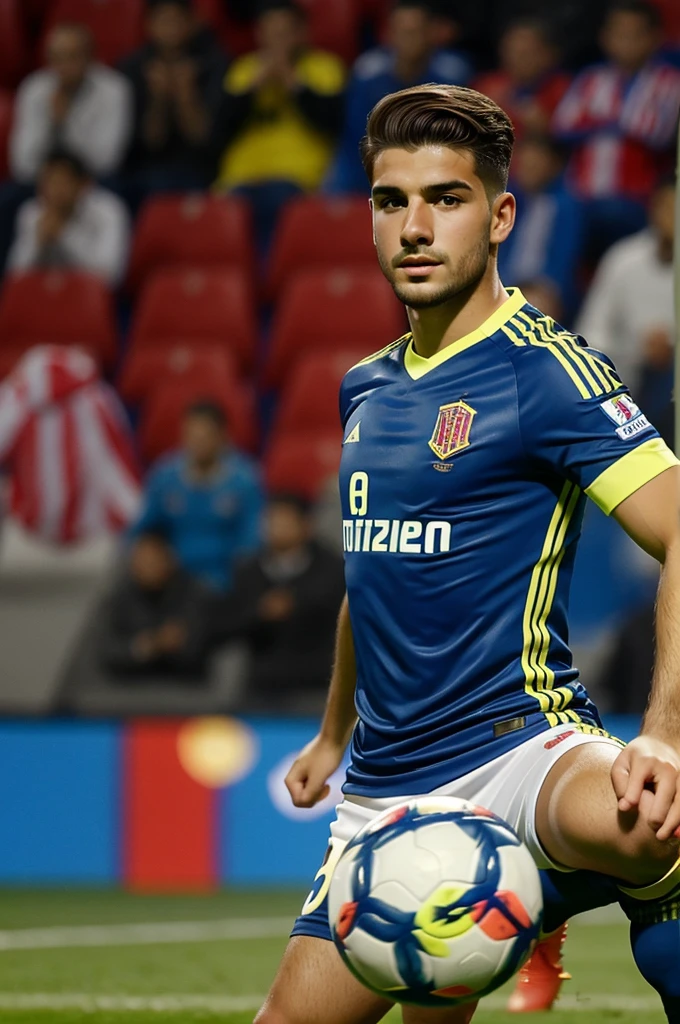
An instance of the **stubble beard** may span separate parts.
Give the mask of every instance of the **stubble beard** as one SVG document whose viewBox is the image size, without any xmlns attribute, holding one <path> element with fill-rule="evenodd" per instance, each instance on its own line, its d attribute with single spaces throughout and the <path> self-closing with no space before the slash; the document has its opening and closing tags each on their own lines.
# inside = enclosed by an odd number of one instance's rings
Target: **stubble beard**
<svg viewBox="0 0 680 1024">
<path fill-rule="evenodd" d="M 489 237 L 482 237 L 477 248 L 463 257 L 450 272 L 450 279 L 434 291 L 426 281 L 399 282 L 395 280 L 396 271 L 388 260 L 378 251 L 378 258 L 381 269 L 400 301 L 410 308 L 419 310 L 437 307 L 451 301 L 463 292 L 473 290 L 483 277 L 487 269 L 489 258 Z M 443 266 L 450 267 L 448 260 Z"/>
</svg>

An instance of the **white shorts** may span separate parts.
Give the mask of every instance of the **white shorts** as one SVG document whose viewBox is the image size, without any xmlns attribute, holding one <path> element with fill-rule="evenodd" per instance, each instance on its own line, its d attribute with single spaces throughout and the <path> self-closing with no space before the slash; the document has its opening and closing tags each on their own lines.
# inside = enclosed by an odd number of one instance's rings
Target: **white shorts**
<svg viewBox="0 0 680 1024">
<path fill-rule="evenodd" d="M 536 831 L 536 809 L 540 790 L 550 770 L 564 754 L 575 747 L 591 742 L 606 743 L 620 750 L 624 745 L 619 740 L 599 732 L 580 731 L 579 727 L 562 724 L 545 731 L 468 774 L 428 793 L 382 798 L 370 798 L 353 795 L 346 797 L 336 808 L 336 818 L 330 827 L 331 835 L 329 849 L 292 933 L 330 937 L 327 922 L 326 898 L 333 870 L 345 846 L 360 829 L 384 809 L 420 795 L 439 794 L 461 798 L 492 811 L 509 823 L 527 847 L 539 869 L 571 870 L 552 861 L 541 845 Z"/>
</svg>

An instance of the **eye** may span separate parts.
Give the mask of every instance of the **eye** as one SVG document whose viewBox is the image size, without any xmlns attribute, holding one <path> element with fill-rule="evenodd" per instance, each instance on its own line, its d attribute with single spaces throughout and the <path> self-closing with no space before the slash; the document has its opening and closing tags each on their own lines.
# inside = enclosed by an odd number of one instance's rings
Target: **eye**
<svg viewBox="0 0 680 1024">
<path fill-rule="evenodd" d="M 461 201 L 458 197 L 448 194 L 440 196 L 438 202 L 443 205 L 449 207 L 454 207 L 460 205 Z"/>
<path fill-rule="evenodd" d="M 401 198 L 397 197 L 387 197 L 381 201 L 380 205 L 380 209 L 385 210 L 392 209 L 396 209 L 404 206 L 404 202 Z"/>
</svg>

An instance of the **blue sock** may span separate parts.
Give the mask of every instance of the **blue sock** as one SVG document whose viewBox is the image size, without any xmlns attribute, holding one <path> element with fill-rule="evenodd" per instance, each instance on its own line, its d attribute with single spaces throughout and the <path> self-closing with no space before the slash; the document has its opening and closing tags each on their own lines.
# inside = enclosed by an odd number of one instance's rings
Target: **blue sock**
<svg viewBox="0 0 680 1024">
<path fill-rule="evenodd" d="M 620 897 L 620 893 L 614 881 L 608 877 L 595 872 L 582 870 L 570 872 L 563 872 L 552 869 L 540 871 L 544 905 L 543 931 L 546 935 L 554 931 L 571 917 L 577 914 L 600 907 L 618 903 Z"/>
<path fill-rule="evenodd" d="M 630 933 L 633 956 L 640 972 L 647 981 L 660 994 L 669 1024 L 680 1024 L 680 921 L 675 919 L 651 923 L 643 923 L 632 922 Z"/>
</svg>

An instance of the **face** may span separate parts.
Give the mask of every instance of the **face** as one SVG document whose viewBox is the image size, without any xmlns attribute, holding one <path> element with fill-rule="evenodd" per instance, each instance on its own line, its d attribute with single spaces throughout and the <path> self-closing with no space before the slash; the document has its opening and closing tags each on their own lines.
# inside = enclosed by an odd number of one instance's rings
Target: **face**
<svg viewBox="0 0 680 1024">
<path fill-rule="evenodd" d="M 150 12 L 147 22 L 147 34 L 150 41 L 160 50 L 169 51 L 181 50 L 189 41 L 193 32 L 193 20 L 190 12 L 179 5 L 170 3 L 156 6 Z"/>
<path fill-rule="evenodd" d="M 260 48 L 270 53 L 278 54 L 289 57 L 303 46 L 305 42 L 305 25 L 301 18 L 294 12 L 282 9 L 269 11 L 260 16 L 257 22 L 256 29 L 257 42 Z"/>
<path fill-rule="evenodd" d="M 64 212 L 71 210 L 77 201 L 84 187 L 84 183 L 81 179 L 68 165 L 55 163 L 44 168 L 40 175 L 39 182 L 39 194 L 44 203 L 51 207 Z"/>
<path fill-rule="evenodd" d="M 72 89 L 76 87 L 81 83 L 90 63 L 91 56 L 90 45 L 86 34 L 74 28 L 63 27 L 54 29 L 48 38 L 47 49 L 47 57 L 49 66 L 56 74 L 64 87 Z"/>
<path fill-rule="evenodd" d="M 308 518 L 294 505 L 283 502 L 272 502 L 267 509 L 265 519 L 265 532 L 267 544 L 270 549 L 277 552 L 283 552 L 293 550 L 305 544 L 309 536 Z"/>
<path fill-rule="evenodd" d="M 425 11 L 416 7 L 410 8 L 396 8 L 390 18 L 388 36 L 389 43 L 399 59 L 411 62 L 419 62 L 428 58 L 434 43 L 434 28 L 432 20 Z"/>
<path fill-rule="evenodd" d="M 612 14 L 605 23 L 601 38 L 602 49 L 608 58 L 625 70 L 632 72 L 636 71 L 650 59 L 660 44 L 659 32 L 647 22 L 646 18 L 632 12 L 619 11 Z"/>
<path fill-rule="evenodd" d="M 507 30 L 501 40 L 499 53 L 501 65 L 514 81 L 521 83 L 531 83 L 539 79 L 555 66 L 557 62 L 555 50 L 547 42 L 539 30 L 529 25 L 518 25 Z"/>
<path fill-rule="evenodd" d="M 144 589 L 151 590 L 160 590 L 165 586 L 171 577 L 174 569 L 174 562 L 170 548 L 160 539 L 142 537 L 135 544 L 131 553 L 131 573 L 135 582 Z"/>
<path fill-rule="evenodd" d="M 209 416 L 205 415 L 187 415 L 184 420 L 182 430 L 182 445 L 191 462 L 199 466 L 209 466 L 217 460 L 223 451 L 225 440 L 225 433 L 222 427 Z"/>
<path fill-rule="evenodd" d="M 660 238 L 666 242 L 673 242 L 674 238 L 675 218 L 675 190 L 670 185 L 666 187 L 657 189 L 653 197 L 650 209 L 650 221 Z"/>
<path fill-rule="evenodd" d="M 518 145 L 513 164 L 513 175 L 522 189 L 528 192 L 538 191 L 550 183 L 559 173 L 561 169 L 561 161 L 548 145 L 532 141 L 526 141 Z"/>
<path fill-rule="evenodd" d="M 514 199 L 507 192 L 490 203 L 481 179 L 477 176 L 473 156 L 466 151 L 428 145 L 413 152 L 401 149 L 388 149 L 378 155 L 374 163 L 372 194 L 374 237 L 380 266 L 399 299 L 412 309 L 424 309 L 444 304 L 478 283 L 490 266 L 490 248 L 507 238 L 514 220 Z"/>
</svg>

